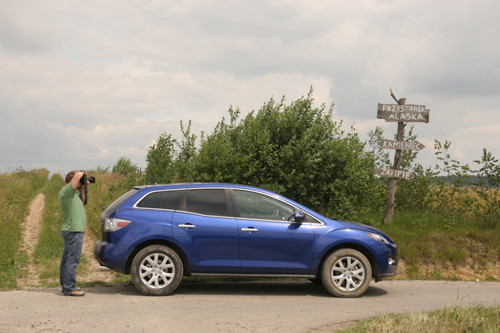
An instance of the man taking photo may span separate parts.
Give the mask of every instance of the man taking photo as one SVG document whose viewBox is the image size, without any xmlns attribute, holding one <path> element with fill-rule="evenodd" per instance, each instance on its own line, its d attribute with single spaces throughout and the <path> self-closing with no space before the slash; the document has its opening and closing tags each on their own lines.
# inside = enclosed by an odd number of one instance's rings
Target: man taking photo
<svg viewBox="0 0 500 333">
<path fill-rule="evenodd" d="M 62 213 L 63 222 L 61 232 L 64 242 L 64 250 L 61 261 L 60 270 L 60 282 L 64 296 L 84 296 L 85 292 L 76 287 L 76 269 L 80 261 L 86 224 L 86 214 L 81 196 L 76 192 L 82 188 L 81 180 L 86 173 L 82 171 L 78 172 L 73 171 L 68 173 L 65 179 L 66 184 L 60 191 L 58 196 Z"/>
</svg>

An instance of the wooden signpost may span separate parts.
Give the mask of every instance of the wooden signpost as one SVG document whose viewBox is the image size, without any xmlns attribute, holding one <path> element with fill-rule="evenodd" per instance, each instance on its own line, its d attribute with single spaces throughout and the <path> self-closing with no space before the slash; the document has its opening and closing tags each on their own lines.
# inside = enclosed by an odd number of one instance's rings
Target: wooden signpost
<svg viewBox="0 0 500 333">
<path fill-rule="evenodd" d="M 413 172 L 400 170 L 401 164 L 401 150 L 412 150 L 419 151 L 426 147 L 418 141 L 403 141 L 404 129 L 407 122 L 421 122 L 428 123 L 430 110 L 423 105 L 405 105 L 406 98 L 397 99 L 391 89 L 391 95 L 398 104 L 378 104 L 377 114 L 377 118 L 383 119 L 387 122 L 398 122 L 398 128 L 396 136 L 396 140 L 389 140 L 383 139 L 380 144 L 382 149 L 392 149 L 396 150 L 392 169 L 390 168 L 378 168 L 374 170 L 379 176 L 389 178 L 389 183 L 386 213 L 384 223 L 391 223 L 393 218 L 395 192 L 397 183 L 402 180 L 408 180 L 412 178 L 414 174 Z"/>
</svg>

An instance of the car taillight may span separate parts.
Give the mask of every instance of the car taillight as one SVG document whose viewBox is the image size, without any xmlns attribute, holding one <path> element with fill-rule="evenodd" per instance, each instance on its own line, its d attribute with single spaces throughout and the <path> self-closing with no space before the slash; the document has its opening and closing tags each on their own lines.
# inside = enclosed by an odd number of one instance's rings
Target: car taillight
<svg viewBox="0 0 500 333">
<path fill-rule="evenodd" d="M 113 218 L 106 218 L 104 222 L 104 231 L 107 232 L 111 232 L 119 230 L 127 226 L 131 223 L 131 221 L 123 219 Z"/>
</svg>

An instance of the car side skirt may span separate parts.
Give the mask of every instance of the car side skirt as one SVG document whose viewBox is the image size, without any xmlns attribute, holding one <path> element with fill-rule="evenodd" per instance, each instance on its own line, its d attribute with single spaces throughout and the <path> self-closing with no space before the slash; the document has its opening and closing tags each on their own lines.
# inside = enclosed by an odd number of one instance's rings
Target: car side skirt
<svg viewBox="0 0 500 333">
<path fill-rule="evenodd" d="M 305 278 L 312 279 L 317 277 L 314 275 L 301 274 L 297 275 L 271 274 L 229 274 L 223 273 L 219 274 L 215 273 L 193 273 L 189 275 L 192 276 L 196 276 L 217 277 L 244 277 L 275 278 Z"/>
</svg>

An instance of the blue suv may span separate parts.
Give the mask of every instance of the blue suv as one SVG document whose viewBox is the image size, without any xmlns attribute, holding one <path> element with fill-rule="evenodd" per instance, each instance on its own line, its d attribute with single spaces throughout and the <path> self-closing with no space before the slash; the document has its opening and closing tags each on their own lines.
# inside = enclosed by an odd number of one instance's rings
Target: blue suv
<svg viewBox="0 0 500 333">
<path fill-rule="evenodd" d="M 106 208 L 101 217 L 102 229 L 102 240 L 97 242 L 93 253 L 101 265 L 122 273 L 130 274 L 137 289 L 145 295 L 167 295 L 175 291 L 184 276 L 289 277 L 307 278 L 322 282 L 327 291 L 338 297 L 357 297 L 365 292 L 372 278 L 377 281 L 396 274 L 398 259 L 396 245 L 388 236 L 375 228 L 364 225 L 327 218 L 285 197 L 263 189 L 248 186 L 225 184 L 172 184 L 168 185 L 139 186 L 126 193 Z"/>
</svg>

